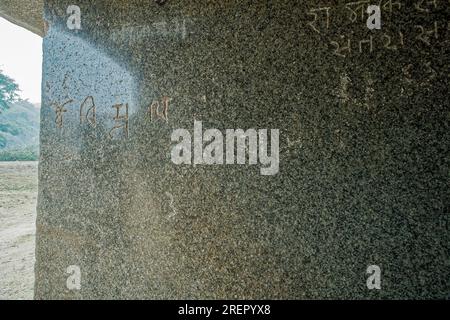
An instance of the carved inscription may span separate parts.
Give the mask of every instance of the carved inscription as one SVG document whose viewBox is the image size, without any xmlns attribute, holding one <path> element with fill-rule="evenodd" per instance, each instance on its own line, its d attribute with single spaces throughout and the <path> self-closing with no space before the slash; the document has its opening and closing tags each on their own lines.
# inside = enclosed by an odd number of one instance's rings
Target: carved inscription
<svg viewBox="0 0 450 320">
<path fill-rule="evenodd" d="M 126 103 L 117 103 L 112 106 L 114 112 L 111 118 L 113 121 L 113 125 L 107 135 L 112 139 L 115 137 L 129 137 L 129 129 L 130 111 L 129 104 L 125 102 Z M 93 96 L 88 96 L 84 98 L 79 106 L 79 121 L 80 125 L 86 124 L 93 128 L 97 128 L 97 106 Z M 166 95 L 161 98 L 153 101 L 147 108 L 147 113 L 152 122 L 160 120 L 168 124 L 169 120 L 169 104 L 172 99 Z M 53 108 L 55 113 L 55 122 L 57 129 L 62 129 L 64 126 L 64 115 L 69 111 L 66 106 L 75 102 L 72 98 L 61 103 L 59 102 L 54 102 L 50 104 Z"/>
<path fill-rule="evenodd" d="M 427 47 L 445 44 L 448 40 L 449 21 L 433 19 L 433 14 L 449 5 L 450 1 L 424 0 L 417 0 L 412 3 L 398 0 L 387 0 L 373 1 L 365 0 L 348 2 L 344 4 L 332 6 L 325 6 L 321 5 L 309 8 L 305 11 L 307 18 L 307 28 L 311 30 L 313 34 L 320 34 L 319 42 L 330 46 L 333 55 L 343 58 L 355 55 L 370 54 L 378 50 L 395 51 L 419 45 Z M 369 17 L 368 8 L 372 5 L 378 5 L 382 16 L 382 30 L 373 30 L 365 35 L 350 30 L 340 34 L 334 31 L 349 24 L 361 25 L 361 31 L 365 30 L 366 21 Z M 407 9 L 411 9 L 418 15 L 425 17 L 428 22 L 418 25 L 406 26 L 400 30 L 396 30 L 390 27 L 388 22 L 393 14 L 399 15 L 406 13 Z"/>
</svg>

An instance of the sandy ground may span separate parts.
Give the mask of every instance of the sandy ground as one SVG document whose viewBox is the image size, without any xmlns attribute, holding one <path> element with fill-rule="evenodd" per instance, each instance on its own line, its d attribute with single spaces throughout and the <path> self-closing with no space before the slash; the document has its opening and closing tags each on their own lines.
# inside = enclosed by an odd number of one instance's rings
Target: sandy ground
<svg viewBox="0 0 450 320">
<path fill-rule="evenodd" d="M 35 248 L 35 228 L 37 193 L 37 162 L 0 162 L 0 299 L 33 299 L 34 274 Z"/>
</svg>

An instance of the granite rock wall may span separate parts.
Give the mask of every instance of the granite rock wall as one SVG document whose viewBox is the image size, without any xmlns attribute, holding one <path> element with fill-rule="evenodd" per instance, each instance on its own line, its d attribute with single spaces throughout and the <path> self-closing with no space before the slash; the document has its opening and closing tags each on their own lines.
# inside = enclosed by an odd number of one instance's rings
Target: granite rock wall
<svg viewBox="0 0 450 320">
<path fill-rule="evenodd" d="M 239 298 L 277 299 L 332 298 L 384 299 L 389 298 L 448 298 L 449 260 L 449 51 L 448 4 L 381 0 L 382 30 L 369 30 L 366 25 L 367 14 L 356 5 L 340 1 L 182 1 L 83 1 L 45 0 L 45 15 L 48 27 L 44 40 L 44 64 L 36 260 L 36 299 L 150 298 L 154 299 Z M 171 160 L 173 130 L 184 128 L 192 132 L 195 121 L 202 121 L 203 129 L 280 129 L 279 173 L 263 176 L 258 165 L 175 165 Z M 67 6 L 76 4 L 81 8 L 81 30 L 67 28 Z M 381 267 L 381 290 L 369 290 L 366 284 L 370 264 Z M 68 285 L 72 265 L 79 269 L 81 278 L 79 289 Z"/>
</svg>

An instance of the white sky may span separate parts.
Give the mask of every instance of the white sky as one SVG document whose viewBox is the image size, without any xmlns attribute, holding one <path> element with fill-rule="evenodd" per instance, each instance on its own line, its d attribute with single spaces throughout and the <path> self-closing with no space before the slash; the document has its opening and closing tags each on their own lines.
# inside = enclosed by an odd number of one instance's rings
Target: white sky
<svg viewBox="0 0 450 320">
<path fill-rule="evenodd" d="M 27 99 L 33 103 L 41 103 L 41 85 L 42 63 L 42 38 L 23 28 L 13 24 L 0 17 L 0 68 L 3 72 L 18 83 L 20 91 L 19 94 L 22 99 Z"/>
</svg>

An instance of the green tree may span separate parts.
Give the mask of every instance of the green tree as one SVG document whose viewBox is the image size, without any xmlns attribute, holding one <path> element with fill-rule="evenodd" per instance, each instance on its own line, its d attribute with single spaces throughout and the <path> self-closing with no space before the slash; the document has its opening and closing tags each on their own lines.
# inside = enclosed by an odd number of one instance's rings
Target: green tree
<svg viewBox="0 0 450 320">
<path fill-rule="evenodd" d="M 15 81 L 6 75 L 0 69 L 0 112 L 8 108 L 8 104 L 12 102 L 17 101 L 19 97 L 17 93 L 19 90 L 19 88 Z"/>
</svg>

